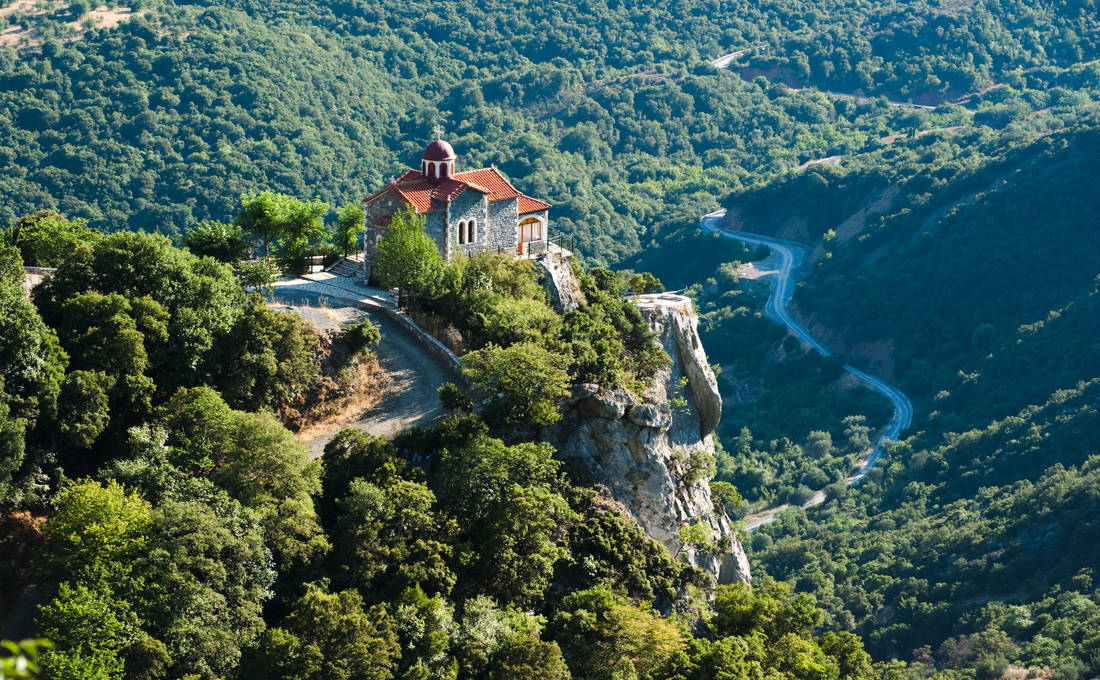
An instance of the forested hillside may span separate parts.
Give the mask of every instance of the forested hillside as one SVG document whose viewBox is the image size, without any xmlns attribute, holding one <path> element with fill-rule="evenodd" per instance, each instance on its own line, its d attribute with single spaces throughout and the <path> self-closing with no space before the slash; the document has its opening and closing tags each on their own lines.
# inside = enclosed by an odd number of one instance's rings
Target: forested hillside
<svg viewBox="0 0 1100 680">
<path fill-rule="evenodd" d="M 893 375 L 934 413 L 930 424 L 938 430 L 956 430 L 1007 416 L 1032 403 L 1041 403 L 1053 391 L 1098 375 L 1095 304 L 1100 234 L 1095 227 L 1095 186 L 1100 177 L 1100 129 L 1087 125 L 1039 136 L 1028 144 L 1008 143 L 1001 137 L 975 134 L 964 142 L 956 136 L 925 135 L 905 148 L 891 149 L 835 166 L 817 166 L 760 187 L 737 192 L 726 200 L 737 224 L 747 230 L 781 234 L 812 245 L 812 262 L 794 300 L 804 316 L 843 346 L 845 341 L 875 344 L 876 351 L 861 357 Z"/>
<path fill-rule="evenodd" d="M 783 21 L 784 30 L 751 44 L 755 47 L 743 61 L 751 66 L 745 73 L 763 72 L 796 85 L 812 85 L 828 90 L 890 97 L 934 106 L 1003 85 L 1018 87 L 1029 78 L 1072 89 L 1095 82 L 1095 72 L 1081 71 L 1080 65 L 1100 57 L 1100 38 L 1095 21 L 1097 5 L 1090 1 L 1060 0 L 1039 6 L 1017 0 L 990 2 L 957 2 L 951 0 L 927 2 L 892 2 L 867 6 L 842 2 L 802 3 L 796 21 Z"/>
<path fill-rule="evenodd" d="M 298 401 L 315 389 L 335 342 L 345 343 L 345 362 L 368 361 L 380 334 L 366 321 L 324 342 L 296 316 L 270 310 L 258 293 L 247 294 L 228 266 L 172 246 L 164 236 L 122 231 L 106 235 L 46 213 L 52 229 L 22 227 L 20 241 L 29 253 L 61 252 L 58 268 L 27 297 L 22 285 L 21 250 L 0 245 L 0 378 L 0 528 L 0 626 L 46 640 L 15 651 L 34 653 L 43 677 L 57 680 L 143 678 L 386 679 L 395 678 L 679 678 L 702 680 L 719 674 L 784 673 L 870 680 L 872 664 L 856 635 L 818 631 L 824 612 L 782 583 L 721 585 L 650 538 L 612 500 L 570 478 L 538 427 L 558 421 L 569 386 L 578 381 L 644 392 L 647 383 L 669 360 L 613 272 L 594 268 L 580 278 L 589 303 L 562 316 L 552 310 L 531 262 L 490 254 L 445 263 L 433 249 L 426 263 L 440 276 L 403 284 L 418 305 L 447 308 L 474 350 L 463 357 L 471 383 L 492 396 L 478 413 L 464 390 L 450 383 L 438 395 L 451 416 L 387 440 L 347 428 L 328 443 L 321 459 L 312 461 L 290 430 Z M 723 553 L 708 536 L 681 539 Z M 387 239 L 418 227 L 395 220 Z M 7 647 L 0 668 L 14 666 Z"/>
<path fill-rule="evenodd" d="M 726 200 L 730 226 L 795 239 L 808 245 L 809 259 L 793 301 L 818 335 L 856 361 L 892 376 L 917 402 L 918 416 L 907 440 L 889 450 L 886 464 L 852 492 L 830 486 L 823 508 L 789 513 L 753 535 L 755 572 L 793 581 L 825 602 L 835 626 L 863 634 L 874 656 L 912 660 L 914 669 L 976 669 L 982 677 L 999 677 L 1012 665 L 1056 670 L 1060 677 L 1088 677 L 1098 671 L 1091 655 L 1097 601 L 1093 584 L 1093 522 L 1085 517 L 1093 493 L 1100 405 L 1095 382 L 1100 373 L 1099 242 L 1094 197 L 1100 165 L 1100 133 L 1085 119 L 1071 128 L 1037 134 L 1024 123 L 1009 136 L 980 131 L 935 133 L 826 165 L 817 165 L 734 192 Z M 738 268 L 727 264 L 715 272 L 721 296 L 701 291 L 704 307 L 722 323 L 703 336 L 707 344 L 773 348 L 757 365 L 768 365 L 753 430 L 805 437 L 797 457 L 753 454 L 760 443 L 747 436 L 724 439 L 736 465 L 725 474 L 742 487 L 748 471 L 781 480 L 816 474 L 817 488 L 829 481 L 830 447 L 837 433 L 807 435 L 797 398 L 785 399 L 785 408 L 765 408 L 768 394 L 806 393 L 806 359 L 774 356 L 778 336 L 750 319 L 763 300 L 752 283 L 728 278 Z M 747 261 L 761 256 L 744 250 L 733 258 Z M 836 422 L 845 411 L 839 410 L 817 422 Z"/>
<path fill-rule="evenodd" d="M 849 10 L 824 11 L 805 4 L 760 8 L 748 3 L 713 7 L 701 1 L 664 8 L 642 1 L 620 4 L 596 3 L 577 13 L 570 2 L 491 6 L 462 2 L 434 3 L 427 9 L 400 3 L 160 3 L 110 30 L 89 30 L 75 43 L 45 36 L 38 47 L 5 50 L 0 58 L 0 122 L 4 135 L 4 214 L 9 218 L 49 206 L 108 230 L 130 227 L 177 235 L 201 219 L 228 219 L 240 193 L 261 186 L 304 197 L 319 195 L 334 206 L 366 194 L 414 158 L 438 123 L 469 166 L 496 163 L 529 192 L 554 202 L 556 227 L 579 236 L 583 253 L 602 261 L 614 261 L 646 245 L 663 223 L 714 207 L 714 197 L 750 178 L 787 168 L 811 158 L 856 150 L 882 136 L 923 125 L 909 113 L 877 103 L 865 105 L 743 81 L 730 72 L 714 73 L 704 62 L 726 50 L 796 26 L 810 15 L 841 25 Z M 1000 61 L 1002 70 L 1048 62 L 1039 44 Z M 1002 92 L 989 102 L 974 101 L 974 109 L 1022 100 Z M 1078 87 L 1096 87 L 1095 67 L 1089 67 Z M 1082 44 L 1088 46 L 1093 24 L 1081 19 Z M 1007 33 L 1026 35 L 1034 28 L 1023 22 Z M 966 123 L 969 114 L 956 111 L 944 119 Z M 1019 111 L 1002 112 L 999 126 Z M 979 3 L 961 16 L 983 12 Z"/>
<path fill-rule="evenodd" d="M 1097 187 L 1100 180 L 1100 9 L 1094 0 L 908 0 L 904 2 L 640 0 L 399 3 L 393 0 L 151 0 L 117 12 L 118 26 L 98 27 L 88 4 L 4 2 L 0 63 L 0 221 L 13 221 L 0 253 L 0 613 L 12 630 L 53 640 L 38 656 L 49 678 L 776 678 L 782 679 L 1096 677 L 1100 609 L 1095 570 L 1100 297 Z M 249 245 L 225 223 L 265 189 L 346 207 L 415 161 L 438 124 L 466 167 L 495 164 L 522 190 L 552 202 L 551 227 L 573 235 L 583 263 L 645 270 L 696 299 L 702 339 L 720 374 L 725 405 L 716 458 L 700 468 L 715 477 L 715 511 L 739 515 L 772 502 L 802 503 L 823 487 L 827 501 L 813 510 L 792 510 L 750 537 L 756 588 L 711 586 L 591 490 L 575 485 L 537 433 L 574 380 L 636 388 L 662 364 L 644 321 L 622 294 L 644 278 L 595 268 L 580 277 L 591 304 L 567 316 L 552 311 L 530 268 L 491 259 L 434 268 L 435 278 L 405 292 L 425 325 L 458 333 L 478 387 L 499 397 L 479 416 L 457 386 L 439 395 L 451 417 L 388 442 L 345 432 L 312 462 L 292 433 L 372 363 L 369 325 L 339 336 L 337 351 L 295 317 L 273 312 L 204 247 L 228 234 L 234 261 Z M 803 242 L 809 255 L 793 305 L 838 356 L 822 359 L 762 316 L 768 286 L 740 266 L 768 255 L 698 231 L 698 216 L 724 204 L 731 226 Z M 918 408 L 913 427 L 859 486 L 842 482 L 890 413 L 886 402 L 843 377 L 844 361 L 877 371 L 907 390 Z M 20 285 L 20 264 L 59 265 L 29 302 Z M 711 59 L 742 49 L 729 70 L 711 68 Z M 291 250 L 296 259 L 318 244 L 301 234 Z"/>
</svg>

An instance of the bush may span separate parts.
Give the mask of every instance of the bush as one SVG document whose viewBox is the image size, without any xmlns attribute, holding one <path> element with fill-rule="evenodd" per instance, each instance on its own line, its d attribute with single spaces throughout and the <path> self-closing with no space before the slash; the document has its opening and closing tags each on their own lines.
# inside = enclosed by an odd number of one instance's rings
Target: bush
<svg viewBox="0 0 1100 680">
<path fill-rule="evenodd" d="M 353 354 L 368 350 L 371 347 L 378 344 L 381 339 L 380 329 L 372 322 L 368 319 L 345 329 L 345 333 L 349 349 Z"/>
<path fill-rule="evenodd" d="M 472 411 L 473 401 L 456 385 L 452 382 L 447 382 L 440 386 L 437 390 L 442 407 L 452 411 L 456 410 L 466 412 Z"/>
</svg>

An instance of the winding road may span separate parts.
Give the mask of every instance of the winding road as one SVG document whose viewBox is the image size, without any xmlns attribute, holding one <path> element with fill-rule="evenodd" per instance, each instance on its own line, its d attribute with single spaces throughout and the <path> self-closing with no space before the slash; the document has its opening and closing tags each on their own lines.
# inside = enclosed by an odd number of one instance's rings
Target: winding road
<svg viewBox="0 0 1100 680">
<path fill-rule="evenodd" d="M 788 306 L 794 291 L 792 273 L 801 263 L 805 255 L 805 248 L 799 244 L 761 235 L 719 229 L 718 225 L 725 214 L 725 209 L 704 215 L 699 222 L 703 230 L 754 245 L 765 245 L 779 257 L 779 268 L 767 275 L 775 278 L 765 311 L 768 317 L 784 325 L 804 343 L 817 351 L 823 356 L 830 356 L 830 351 L 789 315 Z M 891 401 L 894 408 L 893 416 L 859 464 L 859 469 L 845 480 L 847 486 L 854 486 L 865 477 L 882 455 L 884 442 L 897 440 L 901 432 L 910 426 L 913 414 L 913 407 L 909 398 L 899 390 L 882 379 L 845 364 L 844 370 Z M 747 528 L 751 530 L 774 520 L 789 505 L 783 505 L 770 508 L 749 518 Z M 823 490 L 817 490 L 809 501 L 801 506 L 806 508 L 821 504 L 825 498 Z"/>
<path fill-rule="evenodd" d="M 381 341 L 373 348 L 381 366 L 390 378 L 378 404 L 357 416 L 345 425 L 335 425 L 315 435 L 305 442 L 311 458 L 320 457 L 328 441 L 344 427 L 359 429 L 372 435 L 390 438 L 410 427 L 430 424 L 444 415 L 436 390 L 443 382 L 460 380 L 451 368 L 428 351 L 403 328 L 388 317 L 366 306 L 371 293 L 340 277 L 330 277 L 324 280 L 298 279 L 279 283 L 273 293 L 272 302 L 282 310 L 296 312 L 308 322 L 322 329 L 370 318 L 381 330 Z"/>
</svg>

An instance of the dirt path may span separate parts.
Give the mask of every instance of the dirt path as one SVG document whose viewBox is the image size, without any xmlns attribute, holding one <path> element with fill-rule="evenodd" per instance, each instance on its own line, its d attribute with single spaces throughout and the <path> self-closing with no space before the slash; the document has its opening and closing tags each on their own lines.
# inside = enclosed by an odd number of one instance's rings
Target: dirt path
<svg viewBox="0 0 1100 680">
<path fill-rule="evenodd" d="M 334 290 L 324 284 L 307 283 L 299 285 L 276 288 L 273 298 L 277 308 L 297 312 L 308 322 L 322 328 L 329 328 L 355 323 L 369 317 L 381 330 L 381 340 L 374 350 L 382 367 L 391 380 L 378 404 L 362 414 L 348 426 L 379 436 L 390 437 L 407 428 L 432 422 L 443 415 L 436 391 L 444 382 L 457 380 L 451 369 L 425 350 L 401 327 L 383 314 L 369 311 L 350 296 L 354 293 Z M 311 458 L 321 457 L 325 444 L 343 427 L 336 427 L 306 442 Z"/>
</svg>

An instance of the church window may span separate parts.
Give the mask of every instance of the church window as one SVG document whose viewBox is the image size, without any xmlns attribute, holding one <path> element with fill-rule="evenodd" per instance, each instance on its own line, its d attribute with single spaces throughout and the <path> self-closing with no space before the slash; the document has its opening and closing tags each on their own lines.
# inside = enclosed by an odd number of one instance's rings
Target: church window
<svg viewBox="0 0 1100 680">
<path fill-rule="evenodd" d="M 467 228 L 467 239 L 466 239 L 468 243 L 474 243 L 476 239 L 475 240 L 476 228 L 476 219 L 469 221 Z"/>
<path fill-rule="evenodd" d="M 458 227 L 458 243 L 463 245 L 466 241 L 465 239 L 466 231 L 466 222 L 459 222 Z"/>
</svg>

